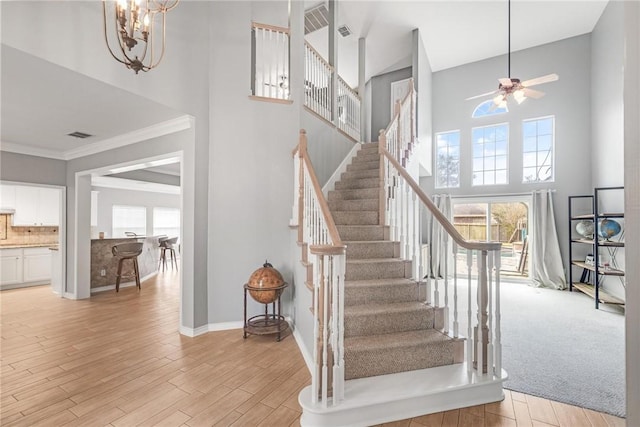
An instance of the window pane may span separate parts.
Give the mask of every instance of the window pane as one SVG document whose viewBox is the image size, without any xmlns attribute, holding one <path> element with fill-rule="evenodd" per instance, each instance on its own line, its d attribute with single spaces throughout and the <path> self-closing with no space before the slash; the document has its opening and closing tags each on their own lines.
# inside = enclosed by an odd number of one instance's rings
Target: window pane
<svg viewBox="0 0 640 427">
<path fill-rule="evenodd" d="M 507 182 L 507 174 L 506 170 L 497 170 L 496 173 L 495 184 L 506 184 Z"/>
<path fill-rule="evenodd" d="M 114 205 L 112 208 L 112 237 L 116 238 L 121 237 L 127 237 L 125 233 L 129 232 L 144 236 L 146 233 L 146 208 L 139 206 L 128 206 Z"/>
<path fill-rule="evenodd" d="M 537 182 L 553 180 L 553 171 L 554 117 L 548 117 L 546 118 L 523 121 L 523 182 Z"/>
<path fill-rule="evenodd" d="M 436 187 L 440 188 L 449 187 L 458 187 L 460 149 L 459 148 L 459 131 L 448 132 L 436 134 L 436 139 L 438 142 L 436 153 Z"/>
<path fill-rule="evenodd" d="M 486 185 L 490 185 L 496 183 L 494 182 L 495 172 L 493 171 L 485 171 L 484 174 L 484 184 Z"/>
<path fill-rule="evenodd" d="M 501 169 L 506 177 L 507 166 L 508 142 L 509 127 L 505 124 L 475 128 L 472 130 L 473 140 L 473 151 L 474 155 L 473 164 L 473 170 L 477 176 L 474 176 L 473 185 L 489 185 L 496 184 L 496 169 Z"/>
<path fill-rule="evenodd" d="M 537 150 L 537 140 L 535 136 L 533 137 L 525 137 L 524 141 L 523 142 L 523 152 L 532 152 Z"/>
<path fill-rule="evenodd" d="M 531 153 L 524 153 L 523 160 L 523 167 L 527 168 L 528 167 L 535 167 L 536 165 L 536 157 L 537 159 L 536 152 L 535 152 Z"/>
<path fill-rule="evenodd" d="M 180 210 L 176 208 L 167 208 L 157 207 L 153 209 L 153 234 L 156 236 L 165 235 L 169 237 L 180 237 Z"/>
</svg>

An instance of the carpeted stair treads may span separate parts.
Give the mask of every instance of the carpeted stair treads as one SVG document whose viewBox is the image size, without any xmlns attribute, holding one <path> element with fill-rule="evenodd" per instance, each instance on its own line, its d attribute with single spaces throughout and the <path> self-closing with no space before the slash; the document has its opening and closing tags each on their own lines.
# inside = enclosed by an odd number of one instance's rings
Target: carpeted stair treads
<svg viewBox="0 0 640 427">
<path fill-rule="evenodd" d="M 345 310 L 345 366 L 347 379 L 352 379 L 434 367 L 456 363 L 463 350 L 463 340 L 450 338 L 433 327 L 442 322 L 442 309 L 436 309 L 420 301 L 419 285 L 410 279 L 411 263 L 400 259 L 400 243 L 389 240 L 387 227 L 379 225 L 379 157 L 377 144 L 364 144 L 335 186 L 335 190 L 329 192 L 328 203 L 340 235 L 347 247 L 346 255 Z"/>
</svg>

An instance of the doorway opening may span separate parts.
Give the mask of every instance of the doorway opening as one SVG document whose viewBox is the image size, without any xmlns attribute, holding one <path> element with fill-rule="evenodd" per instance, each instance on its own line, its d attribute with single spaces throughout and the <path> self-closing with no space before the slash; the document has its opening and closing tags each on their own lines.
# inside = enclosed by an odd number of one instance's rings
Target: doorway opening
<svg viewBox="0 0 640 427">
<path fill-rule="evenodd" d="M 504 277 L 528 279 L 529 275 L 529 242 L 530 206 L 529 197 L 490 198 L 479 198 L 475 199 L 461 198 L 452 200 L 453 224 L 463 237 L 469 240 L 494 241 L 502 243 L 500 275 Z M 464 258 L 467 253 L 460 249 L 457 256 L 462 261 L 457 264 L 465 267 Z"/>
</svg>

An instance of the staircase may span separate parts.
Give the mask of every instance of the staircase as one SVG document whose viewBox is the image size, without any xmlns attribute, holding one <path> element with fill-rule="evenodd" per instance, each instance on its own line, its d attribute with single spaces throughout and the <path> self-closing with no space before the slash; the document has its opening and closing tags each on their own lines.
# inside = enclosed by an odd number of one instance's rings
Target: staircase
<svg viewBox="0 0 640 427">
<path fill-rule="evenodd" d="M 344 335 L 345 380 L 355 379 L 455 364 L 463 362 L 464 352 L 464 340 L 451 338 L 439 331 L 444 321 L 443 309 L 424 304 L 419 298 L 419 284 L 411 278 L 411 262 L 400 259 L 400 243 L 389 240 L 388 227 L 379 225 L 379 176 L 380 158 L 377 144 L 364 144 L 335 185 L 335 190 L 329 192 L 328 203 L 340 236 L 347 247 L 346 251 Z"/>
</svg>

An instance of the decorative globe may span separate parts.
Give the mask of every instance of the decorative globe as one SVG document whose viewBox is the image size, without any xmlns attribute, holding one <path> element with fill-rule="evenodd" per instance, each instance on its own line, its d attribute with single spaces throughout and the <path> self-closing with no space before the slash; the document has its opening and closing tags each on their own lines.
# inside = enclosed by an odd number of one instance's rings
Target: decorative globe
<svg viewBox="0 0 640 427">
<path fill-rule="evenodd" d="M 577 233 L 582 237 L 592 239 L 594 235 L 594 225 L 593 221 L 585 220 L 578 222 L 575 227 Z"/>
<path fill-rule="evenodd" d="M 598 234 L 608 240 L 612 237 L 618 235 L 621 231 L 621 225 L 617 221 L 610 219 L 605 218 L 600 221 L 598 229 Z"/>
<path fill-rule="evenodd" d="M 274 302 L 280 295 L 283 289 L 278 289 L 284 284 L 284 280 L 279 271 L 274 268 L 270 263 L 266 262 L 262 267 L 253 272 L 250 277 L 247 284 L 249 288 L 249 292 L 252 298 L 260 303 L 267 304 Z"/>
</svg>

